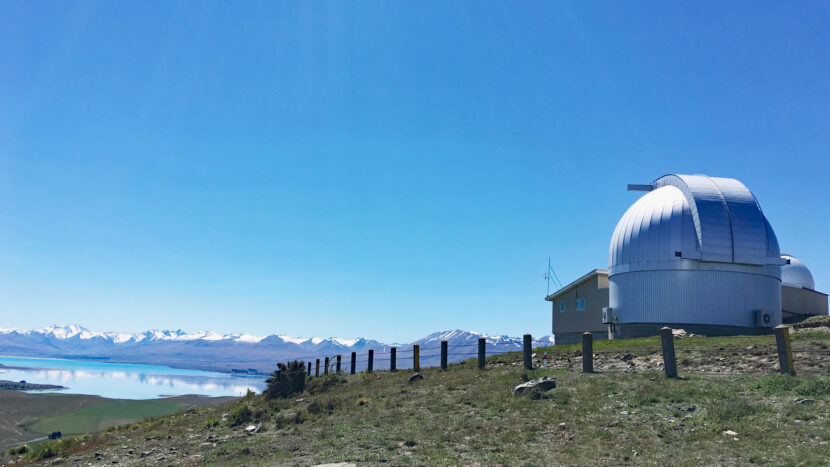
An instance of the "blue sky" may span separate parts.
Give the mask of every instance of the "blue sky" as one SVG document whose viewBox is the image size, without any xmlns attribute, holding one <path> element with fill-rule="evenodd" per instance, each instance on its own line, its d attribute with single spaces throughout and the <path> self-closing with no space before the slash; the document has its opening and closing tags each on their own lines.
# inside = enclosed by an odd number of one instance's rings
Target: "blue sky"
<svg viewBox="0 0 830 467">
<path fill-rule="evenodd" d="M 830 157 L 830 6 L 823 1 L 781 5 L 771 2 L 620 3 L 468 2 L 53 2 L 0 1 L 0 327 L 30 328 L 55 323 L 79 323 L 91 329 L 135 331 L 152 327 L 309 336 L 361 336 L 405 342 L 439 329 L 461 328 L 500 334 L 550 334 L 550 312 L 543 275 L 549 255 L 563 283 L 608 263 L 608 243 L 617 220 L 639 194 L 625 192 L 626 183 L 646 183 L 666 173 L 696 173 L 739 178 L 754 192 L 786 251 L 802 259 L 812 270 L 819 290 L 830 291 L 830 256 L 827 246 Z"/>
</svg>

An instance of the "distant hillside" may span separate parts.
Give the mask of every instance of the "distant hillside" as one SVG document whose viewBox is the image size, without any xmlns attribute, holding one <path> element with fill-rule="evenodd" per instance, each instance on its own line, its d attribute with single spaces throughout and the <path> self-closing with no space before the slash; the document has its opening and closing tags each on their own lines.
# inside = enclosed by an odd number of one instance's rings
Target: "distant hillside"
<svg viewBox="0 0 830 467">
<path fill-rule="evenodd" d="M 298 338 L 276 334 L 260 337 L 243 334 L 223 334 L 212 332 L 187 333 L 181 330 L 151 330 L 140 333 L 92 332 L 79 325 L 61 326 L 56 325 L 27 331 L 0 329 L 0 354 L 12 356 L 95 359 L 117 362 L 158 364 L 179 367 L 227 371 L 231 369 L 254 369 L 265 372 L 271 372 L 279 360 L 320 358 L 342 354 L 346 366 L 351 352 L 365 353 L 369 349 L 375 349 L 377 368 L 388 366 L 389 344 L 367 339 L 317 338 Z M 447 340 L 450 348 L 450 361 L 458 361 L 470 356 L 460 354 L 476 350 L 473 346 L 482 337 L 487 338 L 488 354 L 521 349 L 521 337 L 493 336 L 467 331 L 455 330 L 436 332 L 408 344 L 400 344 L 398 367 L 405 368 L 411 365 L 411 346 L 418 343 L 422 348 L 422 366 L 438 365 L 437 348 L 442 340 Z M 535 346 L 552 345 L 553 337 L 547 336 L 536 341 Z M 365 361 L 359 361 L 359 368 L 365 367 Z"/>
</svg>

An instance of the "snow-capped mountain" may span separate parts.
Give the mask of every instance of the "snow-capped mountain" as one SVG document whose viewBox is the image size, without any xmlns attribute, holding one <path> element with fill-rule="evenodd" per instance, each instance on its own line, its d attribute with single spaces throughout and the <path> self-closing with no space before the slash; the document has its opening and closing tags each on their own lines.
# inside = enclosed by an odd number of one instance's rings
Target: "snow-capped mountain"
<svg viewBox="0 0 830 467">
<path fill-rule="evenodd" d="M 77 337 L 81 340 L 92 340 L 98 338 L 111 341 L 117 344 L 168 340 L 173 341 L 203 340 L 210 341 L 233 340 L 240 342 L 246 342 L 257 343 L 265 337 L 256 337 L 245 334 L 223 334 L 205 331 L 189 334 L 181 330 L 150 330 L 140 333 L 104 332 L 92 332 L 77 324 L 66 326 L 55 325 L 22 332 L 22 334 L 31 336 L 37 334 L 63 340 Z M 15 330 L 0 330 L 0 334 L 4 333 L 19 332 Z"/>
<path fill-rule="evenodd" d="M 429 335 L 415 341 L 411 344 L 418 344 L 425 347 L 431 345 L 440 345 L 440 342 L 444 340 L 456 345 L 466 345 L 477 344 L 479 338 L 484 338 L 487 346 L 494 346 L 500 349 L 507 348 L 521 349 L 523 344 L 523 338 L 504 335 L 497 336 L 468 331 L 458 330 L 451 331 L 440 331 Z M 533 341 L 533 346 L 553 346 L 553 336 L 546 336 Z"/>
<path fill-rule="evenodd" d="M 182 367 L 228 371 L 237 368 L 271 371 L 277 362 L 292 359 L 312 360 L 338 354 L 344 355 L 373 349 L 381 362 L 391 345 L 368 339 L 317 338 L 299 338 L 275 334 L 264 336 L 254 336 L 246 334 L 224 334 L 206 331 L 191 333 L 180 330 L 150 330 L 139 333 L 107 332 L 94 332 L 78 325 L 60 326 L 56 325 L 25 331 L 0 328 L 0 355 L 63 358 L 89 358 L 115 362 L 160 364 Z M 453 362 L 468 356 L 457 349 L 471 349 L 481 336 L 487 340 L 488 353 L 519 350 L 522 346 L 522 337 L 494 336 L 473 332 L 455 330 L 437 332 L 408 344 L 394 344 L 402 354 L 400 368 L 406 368 L 405 353 L 415 343 L 426 349 L 440 346 L 441 340 L 448 340 Z M 550 336 L 534 341 L 535 346 L 553 345 Z M 430 357 L 425 354 L 424 360 Z"/>
</svg>

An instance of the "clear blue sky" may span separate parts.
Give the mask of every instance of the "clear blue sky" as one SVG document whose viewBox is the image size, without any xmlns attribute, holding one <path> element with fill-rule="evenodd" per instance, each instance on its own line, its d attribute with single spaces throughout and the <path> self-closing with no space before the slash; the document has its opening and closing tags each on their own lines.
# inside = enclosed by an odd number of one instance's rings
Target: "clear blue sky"
<svg viewBox="0 0 830 467">
<path fill-rule="evenodd" d="M 91 329 L 135 331 L 152 327 L 309 336 L 362 336 L 403 342 L 440 329 L 461 328 L 501 334 L 550 334 L 550 312 L 543 275 L 549 255 L 563 283 L 608 263 L 608 243 L 617 220 L 639 194 L 625 192 L 626 183 L 647 183 L 665 173 L 696 173 L 739 178 L 756 194 L 785 251 L 802 259 L 813 271 L 819 290 L 830 291 L 830 183 L 830 5 L 826 2 L 560 3 L 470 2 L 54 2 L 0 1 L 0 327 L 30 328 L 55 323 L 79 323 Z"/>
</svg>

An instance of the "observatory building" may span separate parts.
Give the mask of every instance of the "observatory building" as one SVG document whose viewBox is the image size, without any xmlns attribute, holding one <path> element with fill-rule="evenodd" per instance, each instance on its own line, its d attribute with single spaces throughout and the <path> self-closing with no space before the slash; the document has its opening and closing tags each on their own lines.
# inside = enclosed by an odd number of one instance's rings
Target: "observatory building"
<svg viewBox="0 0 830 467">
<path fill-rule="evenodd" d="M 780 254 L 777 238 L 753 194 L 739 180 L 701 175 L 666 175 L 647 185 L 629 185 L 629 190 L 647 192 L 627 210 L 618 223 L 611 238 L 608 271 L 598 269 L 547 297 L 553 303 L 553 331 L 558 343 L 576 342 L 583 331 L 592 331 L 596 338 L 624 338 L 654 335 L 665 325 L 705 335 L 763 334 L 783 322 L 796 321 L 812 314 L 827 314 L 827 295 L 815 291 L 811 275 L 804 264 L 792 257 Z"/>
<path fill-rule="evenodd" d="M 781 256 L 787 263 L 781 266 L 782 294 L 782 322 L 787 323 L 797 322 L 813 315 L 828 315 L 828 298 L 827 294 L 816 291 L 812 275 L 804 263 L 790 255 L 785 254 Z"/>
</svg>

